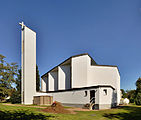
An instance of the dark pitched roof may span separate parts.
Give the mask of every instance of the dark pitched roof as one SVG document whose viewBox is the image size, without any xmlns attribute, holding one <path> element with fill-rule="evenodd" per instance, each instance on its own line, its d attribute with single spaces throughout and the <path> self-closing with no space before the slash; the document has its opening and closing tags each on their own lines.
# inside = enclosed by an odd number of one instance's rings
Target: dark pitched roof
<svg viewBox="0 0 141 120">
<path fill-rule="evenodd" d="M 92 66 L 96 66 L 109 67 L 118 67 L 115 65 L 99 65 L 97 64 Z"/>
<path fill-rule="evenodd" d="M 72 58 L 81 56 L 86 55 L 88 55 L 91 59 L 91 64 L 93 65 L 97 65 L 97 64 L 91 56 L 87 53 L 82 53 L 84 54 L 80 54 L 69 57 L 69 58 L 62 62 L 58 65 L 54 67 L 43 75 L 42 74 L 41 78 L 46 75 L 47 75 L 47 73 L 51 72 L 51 71 L 59 66 Z"/>
<path fill-rule="evenodd" d="M 41 78 L 46 75 L 54 69 L 58 67 L 59 66 L 72 58 L 81 56 L 86 55 L 88 55 L 91 59 L 91 65 L 93 66 L 97 66 L 110 67 L 118 67 L 114 65 L 98 65 L 91 56 L 87 53 L 82 53 L 84 54 L 80 54 L 69 57 L 69 58 L 62 62 L 58 65 L 54 67 L 43 75 L 42 74 Z"/>
</svg>

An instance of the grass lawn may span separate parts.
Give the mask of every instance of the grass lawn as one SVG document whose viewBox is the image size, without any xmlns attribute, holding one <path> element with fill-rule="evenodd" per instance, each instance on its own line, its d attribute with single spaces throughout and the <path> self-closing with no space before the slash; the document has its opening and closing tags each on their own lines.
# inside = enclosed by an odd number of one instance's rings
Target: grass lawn
<svg viewBox="0 0 141 120">
<path fill-rule="evenodd" d="M 34 120 L 51 120 L 49 119 L 58 120 L 110 120 L 108 119 L 115 120 L 141 120 L 141 106 L 130 105 L 121 107 L 122 108 L 106 110 L 94 111 L 80 111 L 76 113 L 78 114 L 55 114 L 40 112 L 41 111 L 39 110 L 43 108 L 37 108 L 24 106 L 11 106 L 0 104 L 0 120 Z"/>
</svg>

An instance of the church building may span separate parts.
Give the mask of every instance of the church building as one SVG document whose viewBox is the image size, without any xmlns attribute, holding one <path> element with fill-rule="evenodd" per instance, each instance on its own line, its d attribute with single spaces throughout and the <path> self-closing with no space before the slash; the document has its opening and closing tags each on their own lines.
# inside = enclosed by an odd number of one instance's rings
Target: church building
<svg viewBox="0 0 141 120">
<path fill-rule="evenodd" d="M 62 104 L 67 106 L 84 107 L 86 104 L 93 105 L 93 109 L 108 109 L 115 106 L 119 105 L 120 99 L 120 75 L 117 66 L 107 65 L 98 65 L 89 54 L 85 53 L 86 54 L 81 54 L 73 56 L 69 58 L 52 69 L 43 75 L 41 77 L 41 91 L 46 94 L 53 97 L 53 101 L 57 101 L 62 103 Z"/>
</svg>

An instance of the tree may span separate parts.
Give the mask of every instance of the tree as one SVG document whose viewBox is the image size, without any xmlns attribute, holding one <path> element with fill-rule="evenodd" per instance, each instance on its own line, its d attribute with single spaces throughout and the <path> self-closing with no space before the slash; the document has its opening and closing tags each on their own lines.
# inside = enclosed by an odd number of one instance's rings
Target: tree
<svg viewBox="0 0 141 120">
<path fill-rule="evenodd" d="M 10 101 L 12 104 L 19 103 L 21 103 L 21 69 L 19 69 L 18 72 L 17 77 L 15 82 L 16 86 L 16 89 L 14 89 L 11 96 Z"/>
<path fill-rule="evenodd" d="M 16 82 L 16 88 L 19 93 L 21 93 L 21 69 L 19 69 L 18 72 Z M 40 89 L 40 77 L 38 67 L 36 64 L 36 91 L 39 91 Z"/>
<path fill-rule="evenodd" d="M 16 88 L 19 93 L 21 93 L 21 69 L 19 69 L 18 72 L 16 80 L 15 84 L 16 82 Z"/>
<path fill-rule="evenodd" d="M 135 103 L 137 105 L 141 105 L 141 93 L 139 91 L 136 96 Z"/>
<path fill-rule="evenodd" d="M 136 94 L 136 90 L 127 90 L 126 93 L 127 98 L 130 100 L 130 103 L 134 103 L 135 101 Z"/>
<path fill-rule="evenodd" d="M 137 82 L 136 80 L 136 88 L 137 92 L 141 92 L 141 78 L 138 78 Z"/>
<path fill-rule="evenodd" d="M 136 90 L 128 90 L 124 91 L 124 89 L 121 89 L 122 94 L 122 98 L 128 98 L 130 101 L 130 103 L 134 103 L 135 102 Z"/>
<path fill-rule="evenodd" d="M 12 85 L 15 81 L 15 77 L 17 73 L 17 71 L 18 65 L 15 63 L 7 63 L 5 60 L 5 56 L 4 56 L 0 54 L 0 101 L 4 100 L 5 98 L 11 95 L 11 90 L 12 88 L 13 90 Z"/>
<path fill-rule="evenodd" d="M 124 90 L 125 89 L 121 89 L 122 94 L 122 98 L 126 98 L 126 94 Z"/>
<path fill-rule="evenodd" d="M 36 64 L 36 91 L 40 91 L 40 77 L 38 67 Z"/>
<path fill-rule="evenodd" d="M 141 105 L 141 78 L 137 78 L 139 79 L 136 81 L 136 97 L 135 101 L 136 105 Z"/>
<path fill-rule="evenodd" d="M 21 103 L 21 69 L 19 69 L 18 72 L 17 77 L 15 82 L 16 84 L 16 91 L 15 89 L 12 93 L 11 99 L 10 100 L 12 104 L 19 103 Z M 40 77 L 39 73 L 38 66 L 36 66 L 36 91 L 39 91 L 40 89 Z"/>
<path fill-rule="evenodd" d="M 21 103 L 21 93 L 20 93 L 16 90 L 14 88 L 14 90 L 10 98 L 10 102 L 13 104 L 17 103 Z"/>
</svg>

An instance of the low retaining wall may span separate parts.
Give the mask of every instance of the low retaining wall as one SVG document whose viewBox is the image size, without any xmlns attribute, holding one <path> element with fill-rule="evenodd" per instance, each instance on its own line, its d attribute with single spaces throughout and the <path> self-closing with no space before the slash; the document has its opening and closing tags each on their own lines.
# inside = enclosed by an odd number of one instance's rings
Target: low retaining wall
<svg viewBox="0 0 141 120">
<path fill-rule="evenodd" d="M 48 105 L 53 103 L 53 97 L 51 96 L 34 96 L 33 104 L 38 105 Z"/>
</svg>

